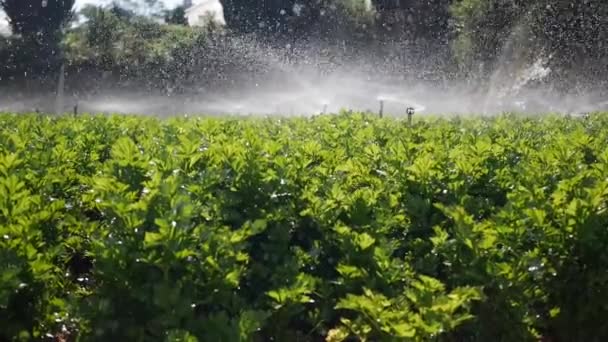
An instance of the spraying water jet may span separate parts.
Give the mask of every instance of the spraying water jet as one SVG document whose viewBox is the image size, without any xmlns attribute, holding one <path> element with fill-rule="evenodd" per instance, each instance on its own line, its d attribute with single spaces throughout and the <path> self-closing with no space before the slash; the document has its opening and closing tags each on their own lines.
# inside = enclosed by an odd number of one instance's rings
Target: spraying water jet
<svg viewBox="0 0 608 342">
<path fill-rule="evenodd" d="M 371 108 L 381 118 L 390 114 L 403 115 L 404 108 L 412 108 L 417 113 L 431 111 L 435 113 L 460 114 L 483 111 L 488 114 L 497 114 L 508 109 L 532 113 L 555 111 L 592 111 L 603 108 L 606 99 L 589 96 L 564 97 L 548 88 L 540 88 L 538 80 L 544 80 L 549 72 L 542 58 L 521 64 L 509 56 L 521 54 L 521 48 L 517 48 L 520 37 L 525 37 L 524 33 L 512 37 L 510 45 L 503 49 L 504 57 L 491 77 L 489 84 L 473 84 L 467 80 L 426 76 L 417 61 L 405 62 L 412 71 L 398 71 L 404 64 L 403 60 L 379 60 L 374 57 L 345 56 L 323 73 L 317 72 L 327 67 L 315 62 L 319 55 L 314 52 L 320 47 L 313 42 L 308 53 L 304 47 L 297 48 L 305 54 L 284 60 L 277 57 L 284 54 L 274 48 L 238 41 L 240 51 L 253 61 L 243 70 L 234 70 L 235 76 L 228 76 L 219 81 L 198 80 L 178 87 L 185 93 L 175 93 L 169 96 L 152 95 L 149 91 L 135 87 L 123 88 L 102 85 L 95 89 L 95 95 L 87 94 L 77 101 L 77 110 L 83 112 L 147 114 L 154 113 L 169 115 L 180 113 L 222 115 L 229 113 L 244 114 L 243 109 L 253 115 L 276 114 L 283 115 L 327 113 L 345 108 L 355 111 L 365 111 Z M 52 111 L 54 99 L 56 113 L 64 111 L 64 87 L 66 93 L 72 89 L 84 90 L 69 84 L 70 72 L 65 75 L 62 67 L 55 95 L 15 95 L 0 89 L 0 99 L 4 110 L 25 111 L 35 107 L 47 112 Z"/>
<path fill-rule="evenodd" d="M 55 110 L 55 114 L 58 115 L 62 114 L 64 110 L 64 101 L 65 79 L 65 63 L 62 63 L 59 73 L 57 89 L 56 93 Z"/>
</svg>

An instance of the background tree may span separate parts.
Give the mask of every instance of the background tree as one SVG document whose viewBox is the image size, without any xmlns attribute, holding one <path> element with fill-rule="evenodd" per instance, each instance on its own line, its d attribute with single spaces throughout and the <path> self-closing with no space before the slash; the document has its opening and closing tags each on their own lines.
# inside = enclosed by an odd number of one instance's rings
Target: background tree
<svg viewBox="0 0 608 342">
<path fill-rule="evenodd" d="M 116 15 L 114 6 L 109 9 L 92 5 L 88 5 L 82 9 L 81 14 L 86 18 L 87 22 L 85 27 L 86 47 L 94 52 L 92 55 L 98 57 L 88 62 L 98 66 L 103 69 L 107 69 L 114 62 L 114 45 L 119 38 L 124 26 L 125 19 L 131 17 Z"/>
<path fill-rule="evenodd" d="M 542 18 L 542 22 L 537 23 L 537 34 L 544 43 L 543 47 L 552 57 L 549 66 L 556 71 L 553 76 L 563 81 L 565 87 L 583 86 L 582 84 L 602 81 L 606 85 L 608 78 L 608 1 L 596 0 L 566 2 L 555 0 L 544 0 L 539 9 L 537 17 Z"/>
<path fill-rule="evenodd" d="M 109 7 L 110 12 L 115 16 L 120 19 L 123 20 L 129 20 L 136 16 L 136 15 L 135 11 L 129 8 L 124 7 L 124 4 L 120 2 L 114 1 Z M 97 6 L 92 6 L 95 7 Z"/>
<path fill-rule="evenodd" d="M 420 40 L 433 41 L 445 43 L 448 38 L 450 30 L 449 22 L 451 17 L 449 10 L 453 0 L 429 0 L 425 1 L 413 0 L 374 0 L 373 3 L 380 19 L 383 34 L 395 38 L 403 38 L 415 41 Z"/>
<path fill-rule="evenodd" d="M 165 12 L 165 6 L 163 0 L 113 0 L 112 4 L 114 7 L 129 11 L 139 15 L 158 18 L 162 18 Z"/>
<path fill-rule="evenodd" d="M 482 62 L 484 73 L 493 69 L 492 63 L 497 60 L 505 43 L 512 35 L 513 30 L 518 26 L 528 25 L 530 17 L 524 15 L 528 9 L 536 1 L 522 0 L 462 0 L 454 3 L 451 8 L 451 13 L 456 21 L 457 38 L 454 42 L 455 55 L 463 68 L 470 69 Z"/>
<path fill-rule="evenodd" d="M 75 0 L 0 0 L 0 8 L 4 10 L 7 15 L 12 30 L 19 38 L 12 45 L 12 53 L 8 54 L 16 67 L 14 71 L 34 75 L 45 80 L 48 76 L 55 77 L 53 71 L 57 70 L 63 59 L 61 55 L 60 44 L 62 37 L 62 30 L 70 21 L 73 17 L 73 8 Z"/>
<path fill-rule="evenodd" d="M 567 88 L 572 88 L 575 83 L 592 83 L 606 78 L 608 71 L 608 25 L 608 2 L 601 0 L 592 0 L 576 2 L 569 2 L 558 0 L 461 0 L 451 4 L 451 13 L 456 22 L 457 36 L 453 42 L 455 55 L 465 71 L 481 65 L 483 75 L 503 65 L 511 63 L 511 68 L 520 67 L 519 64 L 531 62 L 545 55 L 552 70 L 549 78 L 556 84 L 560 84 Z M 513 64 L 515 58 L 519 61 Z"/>
<path fill-rule="evenodd" d="M 60 30 L 66 23 L 70 21 L 73 15 L 73 7 L 76 0 L 0 0 L 0 7 L 5 11 L 14 34 L 25 35 L 37 35 L 48 36 Z"/>
<path fill-rule="evenodd" d="M 188 23 L 188 19 L 186 17 L 186 8 L 183 6 L 178 6 L 175 8 L 170 10 L 166 10 L 165 12 L 164 19 L 167 24 L 182 25 L 186 26 L 190 23 Z"/>
<path fill-rule="evenodd" d="M 228 27 L 237 32 L 244 33 L 259 33 L 263 35 L 277 37 L 282 35 L 282 39 L 295 40 L 303 38 L 331 39 L 343 41 L 358 35 L 360 28 L 371 29 L 372 14 L 370 0 L 220 0 L 224 9 L 224 15 Z"/>
<path fill-rule="evenodd" d="M 236 31 L 244 33 L 262 32 L 273 33 L 285 29 L 288 18 L 294 15 L 294 11 L 295 0 L 220 0 L 223 7 L 225 19 L 228 26 Z"/>
</svg>

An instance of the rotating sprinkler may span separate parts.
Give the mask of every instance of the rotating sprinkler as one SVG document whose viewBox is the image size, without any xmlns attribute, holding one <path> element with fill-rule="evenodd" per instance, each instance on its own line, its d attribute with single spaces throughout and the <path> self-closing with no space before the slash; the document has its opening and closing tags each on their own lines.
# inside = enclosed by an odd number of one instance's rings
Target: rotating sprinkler
<svg viewBox="0 0 608 342">
<path fill-rule="evenodd" d="M 76 117 L 78 115 L 79 103 L 79 98 L 77 94 L 74 94 L 74 99 L 73 97 L 74 102 L 73 109 L 73 115 Z"/>
<path fill-rule="evenodd" d="M 384 115 L 385 107 L 385 103 L 402 105 L 406 107 L 406 112 L 409 116 L 413 115 L 417 111 L 424 111 L 426 108 L 422 105 L 407 99 L 402 98 L 398 96 L 388 95 L 383 95 L 376 97 L 379 102 L 379 110 L 378 114 L 381 119 Z"/>
<path fill-rule="evenodd" d="M 408 117 L 408 123 L 411 128 L 412 122 L 412 118 L 415 113 L 415 109 L 413 107 L 409 107 L 406 109 L 406 113 Z"/>
</svg>

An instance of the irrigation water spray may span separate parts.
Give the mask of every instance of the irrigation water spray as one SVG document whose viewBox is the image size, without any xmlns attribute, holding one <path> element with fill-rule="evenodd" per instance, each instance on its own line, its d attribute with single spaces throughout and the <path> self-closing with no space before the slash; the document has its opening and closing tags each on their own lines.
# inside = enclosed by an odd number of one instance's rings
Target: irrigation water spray
<svg viewBox="0 0 608 342">
<path fill-rule="evenodd" d="M 314 45 L 302 46 L 295 55 L 293 46 L 284 49 L 262 45 L 252 40 L 241 39 L 233 42 L 241 55 L 249 58 L 254 66 L 237 74 L 235 78 L 220 85 L 202 82 L 198 85 L 190 87 L 180 94 L 173 92 L 158 94 L 137 87 L 119 88 L 111 84 L 100 85 L 93 93 L 78 94 L 78 112 L 97 112 L 172 115 L 176 114 L 299 115 L 312 115 L 318 113 L 333 113 L 343 110 L 365 111 L 380 105 L 379 116 L 404 115 L 403 108 L 410 108 L 417 113 L 452 114 L 482 113 L 489 114 L 511 111 L 534 113 L 544 112 L 577 113 L 608 109 L 608 101 L 599 93 L 572 94 L 568 96 L 552 91 L 550 85 L 532 85 L 535 81 L 544 79 L 551 71 L 544 68 L 540 59 L 530 65 L 504 56 L 488 84 L 476 84 L 464 79 L 450 79 L 437 67 L 427 76 L 428 67 L 421 64 L 420 60 L 393 60 L 368 54 L 363 51 L 356 56 L 340 54 L 339 49 L 334 50 L 330 63 L 324 57 L 328 54 L 319 52 L 324 49 Z M 40 107 L 43 111 L 70 112 L 76 104 L 64 99 L 63 89 L 68 81 L 61 72 L 56 94 L 30 93 L 8 87 L 0 90 L 0 110 L 29 111 Z M 513 41 L 504 51 L 505 56 L 516 55 L 517 41 Z"/>
</svg>

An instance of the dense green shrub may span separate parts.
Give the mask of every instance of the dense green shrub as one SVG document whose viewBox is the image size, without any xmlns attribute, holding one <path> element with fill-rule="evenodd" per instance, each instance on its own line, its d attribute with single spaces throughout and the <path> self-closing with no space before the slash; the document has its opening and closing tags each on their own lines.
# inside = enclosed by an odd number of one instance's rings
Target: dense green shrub
<svg viewBox="0 0 608 342">
<path fill-rule="evenodd" d="M 77 118 L 3 114 L 0 118 L 0 339 L 38 340 L 46 336 L 80 336 L 80 340 L 265 341 L 319 340 L 340 341 L 350 335 L 363 340 L 476 340 L 535 340 L 540 336 L 562 340 L 603 340 L 608 334 L 601 320 L 608 308 L 606 268 L 608 179 L 608 116 L 599 114 L 586 119 L 557 117 L 429 118 L 415 122 L 413 127 L 398 119 L 379 119 L 358 114 L 285 119 L 177 118 L 164 120 L 125 116 L 82 116 Z"/>
<path fill-rule="evenodd" d="M 137 17 L 126 19 L 120 17 L 110 10 L 92 6 L 83 9 L 87 23 L 69 32 L 65 39 L 65 48 L 68 60 L 73 64 L 86 63 L 92 64 L 109 70 L 113 68 L 122 69 L 129 67 L 136 69 L 148 66 L 158 59 L 168 61 L 172 53 L 182 45 L 192 48 L 197 35 L 205 33 L 201 29 L 191 28 L 180 25 L 162 25 L 144 17 Z"/>
</svg>

